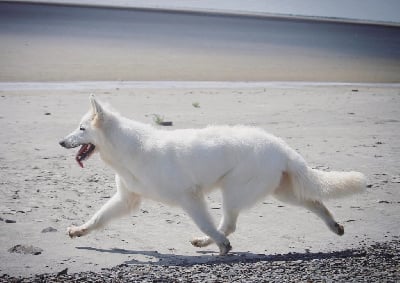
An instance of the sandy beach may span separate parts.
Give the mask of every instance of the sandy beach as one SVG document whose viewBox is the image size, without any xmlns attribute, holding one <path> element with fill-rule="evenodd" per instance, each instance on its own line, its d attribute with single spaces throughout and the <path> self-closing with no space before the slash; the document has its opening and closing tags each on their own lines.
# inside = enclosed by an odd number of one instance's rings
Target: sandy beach
<svg viewBox="0 0 400 283">
<path fill-rule="evenodd" d="M 400 175 L 398 165 L 400 158 L 400 41 L 399 26 L 357 24 L 235 15 L 212 15 L 205 13 L 170 12 L 141 9 L 113 9 L 0 2 L 0 8 L 0 219 L 0 282 L 8 282 L 13 277 L 28 277 L 27 281 L 64 281 L 83 280 L 119 282 L 124 279 L 151 282 L 155 280 L 203 282 L 230 281 L 240 275 L 238 281 L 255 282 L 261 280 L 282 282 L 284 273 L 293 281 L 400 281 L 398 252 L 400 232 Z M 74 160 L 76 151 L 60 148 L 58 141 L 76 127 L 82 115 L 89 109 L 89 93 L 110 104 L 126 117 L 154 125 L 154 114 L 174 123 L 171 129 L 204 127 L 211 124 L 242 124 L 260 127 L 282 138 L 306 159 L 312 167 L 324 170 L 354 170 L 362 172 L 368 177 L 367 193 L 325 202 L 345 229 L 344 237 L 335 236 L 313 213 L 268 198 L 240 216 L 237 231 L 230 238 L 233 250 L 227 257 L 219 257 L 216 245 L 201 250 L 191 246 L 189 240 L 199 235 L 198 229 L 181 209 L 146 200 L 135 214 L 116 221 L 104 230 L 73 240 L 67 236 L 66 227 L 83 223 L 114 194 L 114 173 L 102 163 L 98 156 L 91 158 L 82 170 Z M 214 191 L 209 197 L 209 206 L 215 221 L 221 216 L 220 194 Z M 53 274 L 50 280 L 42 274 Z"/>
<path fill-rule="evenodd" d="M 241 216 L 238 231 L 230 238 L 234 249 L 228 260 L 238 257 L 250 260 L 261 255 L 337 251 L 397 239 L 400 235 L 399 206 L 400 200 L 399 187 L 400 177 L 397 166 L 399 158 L 399 87 L 364 87 L 360 85 L 324 86 L 288 85 L 274 87 L 270 84 L 241 87 L 229 83 L 211 88 L 198 83 L 187 84 L 183 87 L 154 87 L 156 83 L 146 88 L 144 83 L 139 87 L 99 88 L 94 84 L 73 88 L 66 83 L 66 91 L 44 83 L 41 88 L 25 88 L 1 90 L 0 123 L 2 129 L 1 158 L 1 180 L 2 199 L 0 209 L 0 259 L 0 274 L 23 276 L 41 273 L 56 273 L 68 267 L 68 273 L 83 271 L 96 271 L 121 264 L 144 264 L 165 266 L 219 261 L 216 246 L 198 250 L 190 245 L 189 240 L 200 232 L 180 209 L 169 207 L 147 200 L 136 214 L 115 222 L 105 230 L 72 241 L 66 234 L 66 227 L 73 223 L 80 224 L 96 211 L 114 192 L 113 172 L 96 157 L 87 162 L 83 170 L 74 161 L 75 150 L 65 150 L 58 145 L 58 140 L 75 127 L 81 116 L 89 108 L 88 93 L 93 92 L 101 99 L 108 102 L 127 117 L 152 124 L 155 113 L 174 123 L 173 128 L 202 127 L 211 124 L 246 124 L 261 127 L 284 139 L 304 156 L 313 167 L 340 170 L 358 170 L 368 175 L 369 185 L 367 193 L 343 199 L 326 202 L 339 221 L 345 225 L 345 234 L 342 238 L 332 234 L 317 217 L 300 208 L 288 206 L 268 198 Z M 39 255 L 9 253 L 9 249 L 19 244 L 37 247 L 43 250 Z M 210 196 L 210 208 L 215 218 L 220 216 L 219 193 Z M 41 232 L 48 227 L 55 228 L 55 232 Z M 192 107 L 194 102 L 199 104 L 199 108 Z"/>
</svg>

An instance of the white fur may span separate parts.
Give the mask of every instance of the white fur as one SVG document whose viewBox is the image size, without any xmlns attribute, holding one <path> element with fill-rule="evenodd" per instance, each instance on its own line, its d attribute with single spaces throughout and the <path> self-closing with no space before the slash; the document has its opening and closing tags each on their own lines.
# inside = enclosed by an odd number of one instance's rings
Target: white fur
<svg viewBox="0 0 400 283">
<path fill-rule="evenodd" d="M 322 199 L 363 191 L 365 187 L 365 177 L 359 172 L 323 172 L 310 168 L 299 154 L 288 146 L 284 141 L 257 128 L 241 126 L 211 126 L 203 129 L 161 130 L 148 125 L 127 119 L 105 108 L 91 96 L 92 110 L 84 116 L 80 125 L 84 130 L 77 129 L 59 143 L 68 148 L 88 143 L 94 144 L 103 161 L 116 171 L 117 193 L 88 222 L 78 227 L 70 227 L 68 231 L 71 237 L 81 236 L 103 226 L 112 219 L 128 213 L 139 206 L 141 197 L 149 198 L 166 203 L 181 206 L 206 236 L 194 239 L 191 244 L 201 247 L 214 242 L 218 245 L 221 254 L 226 254 L 231 248 L 227 236 L 235 230 L 237 218 L 241 210 L 250 207 L 268 195 L 273 195 L 280 200 L 305 207 L 322 218 L 331 230 L 339 235 L 343 235 L 343 227 L 334 220 L 331 214 L 323 204 Z M 221 188 L 223 203 L 223 215 L 220 225 L 216 228 L 207 210 L 203 195 L 215 188 Z"/>
</svg>

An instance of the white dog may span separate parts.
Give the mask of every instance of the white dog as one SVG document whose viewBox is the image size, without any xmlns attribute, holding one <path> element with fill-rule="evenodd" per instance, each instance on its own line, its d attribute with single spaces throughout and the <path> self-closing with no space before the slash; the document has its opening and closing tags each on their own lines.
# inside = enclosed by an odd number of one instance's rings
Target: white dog
<svg viewBox="0 0 400 283">
<path fill-rule="evenodd" d="M 137 208 L 142 197 L 180 206 L 191 217 L 198 227 L 206 236 L 193 239 L 191 243 L 197 247 L 203 247 L 215 242 L 219 248 L 220 255 L 224 255 L 232 249 L 227 236 L 235 231 L 237 218 L 241 210 L 250 207 L 268 195 L 272 195 L 281 201 L 302 206 L 317 214 L 335 234 L 343 235 L 345 229 L 335 221 L 332 215 L 322 202 L 323 199 L 342 196 L 363 191 L 367 185 L 363 174 L 356 172 L 324 172 L 310 168 L 301 156 L 280 139 L 256 128 L 240 126 L 213 126 L 202 129 L 162 130 L 125 118 L 102 106 L 92 95 L 90 98 L 92 109 L 83 117 L 78 128 L 60 142 L 61 146 L 68 148 L 81 147 L 75 158 L 79 165 L 97 151 L 102 160 L 114 169 L 116 173 L 117 192 L 89 221 L 78 227 L 73 226 L 68 228 L 69 237 L 80 237 L 102 227 L 111 220 L 126 214 Z M 220 188 L 222 195 L 223 217 L 217 229 L 206 207 L 205 194 L 215 188 Z"/>
</svg>

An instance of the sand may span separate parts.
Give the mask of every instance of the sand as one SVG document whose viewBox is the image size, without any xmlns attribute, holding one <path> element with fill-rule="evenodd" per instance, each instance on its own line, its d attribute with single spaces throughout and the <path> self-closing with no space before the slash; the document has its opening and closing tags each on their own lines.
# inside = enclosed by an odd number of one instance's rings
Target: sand
<svg viewBox="0 0 400 283">
<path fill-rule="evenodd" d="M 201 127 L 211 124 L 245 124 L 260 127 L 284 139 L 304 156 L 311 166 L 331 170 L 357 170 L 367 174 L 369 187 L 366 193 L 343 199 L 327 201 L 327 205 L 345 227 L 345 236 L 339 237 L 330 232 L 317 217 L 303 209 L 286 205 L 269 198 L 241 215 L 236 233 L 230 237 L 233 248 L 231 258 L 237 256 L 249 260 L 260 255 L 337 251 L 397 239 L 400 235 L 399 207 L 400 199 L 398 163 L 399 159 L 400 87 L 395 85 L 378 86 L 364 85 L 261 84 L 161 83 L 124 84 L 68 83 L 23 85 L 0 84 L 0 126 L 2 130 L 0 148 L 1 181 L 0 224 L 0 274 L 23 276 L 41 273 L 57 273 L 68 267 L 68 273 L 83 271 L 96 271 L 121 264 L 177 265 L 188 263 L 203 263 L 216 261 L 218 251 L 215 245 L 200 250 L 191 246 L 189 240 L 200 232 L 179 208 L 166 206 L 152 201 L 145 201 L 137 213 L 114 222 L 106 229 L 78 239 L 69 239 L 65 230 L 70 224 L 83 224 L 114 192 L 113 172 L 94 155 L 82 170 L 74 160 L 75 150 L 67 150 L 60 147 L 58 141 L 78 125 L 80 117 L 89 108 L 88 93 L 95 92 L 98 98 L 108 102 L 126 117 L 153 124 L 153 114 L 157 114 L 174 123 L 172 128 Z M 11 253 L 7 250 L 17 245 L 30 245 L 43 250 L 38 255 Z M 217 221 L 221 213 L 219 193 L 213 193 L 209 199 L 211 213 Z M 52 232 L 42 233 L 48 227 L 54 228 Z M 197 101 L 199 108 L 192 106 Z"/>
<path fill-rule="evenodd" d="M 19 4 L 0 2 L 0 9 L 0 253 L 0 274 L 23 276 L 46 273 L 96 271 L 122 264 L 132 267 L 143 264 L 153 267 L 216 262 L 255 261 L 279 254 L 297 253 L 300 259 L 321 252 L 327 255 L 335 255 L 337 251 L 367 247 L 372 243 L 394 241 L 397 248 L 400 235 L 400 183 L 399 164 L 400 82 L 399 28 L 395 27 L 255 17 L 150 11 Z M 311 166 L 328 170 L 356 170 L 365 173 L 369 179 L 367 192 L 344 199 L 327 201 L 327 205 L 345 227 L 344 237 L 333 235 L 317 217 L 303 209 L 282 204 L 272 199 L 266 199 L 240 217 L 237 231 L 231 238 L 232 254 L 225 258 L 218 258 L 216 246 L 199 249 L 192 247 L 188 241 L 200 232 L 181 209 L 146 200 L 137 213 L 114 222 L 106 229 L 78 239 L 69 239 L 65 229 L 72 224 L 79 225 L 88 219 L 115 192 L 113 172 L 95 156 L 85 163 L 82 170 L 74 160 L 76 151 L 61 148 L 57 142 L 78 125 L 80 118 L 89 108 L 88 95 L 92 92 L 131 119 L 152 124 L 155 113 L 174 124 L 172 128 L 203 127 L 210 124 L 244 124 L 260 127 L 284 139 L 304 156 Z M 214 193 L 209 197 L 210 209 L 217 222 L 221 213 L 220 194 Z"/>
</svg>

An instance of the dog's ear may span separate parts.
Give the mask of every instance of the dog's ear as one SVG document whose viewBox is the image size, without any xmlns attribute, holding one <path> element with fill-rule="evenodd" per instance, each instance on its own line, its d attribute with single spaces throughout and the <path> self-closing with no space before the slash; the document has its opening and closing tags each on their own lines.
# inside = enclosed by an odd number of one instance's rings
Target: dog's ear
<svg viewBox="0 0 400 283">
<path fill-rule="evenodd" d="M 96 100 L 94 94 L 91 94 L 89 98 L 91 103 L 93 115 L 93 121 L 97 126 L 104 118 L 104 112 L 103 108 L 100 103 Z"/>
<path fill-rule="evenodd" d="M 93 114 L 95 115 L 100 114 L 100 116 L 103 111 L 102 107 L 98 101 L 97 103 L 97 101 L 94 94 L 91 94 L 89 98 L 91 103 L 92 109 Z"/>
</svg>

